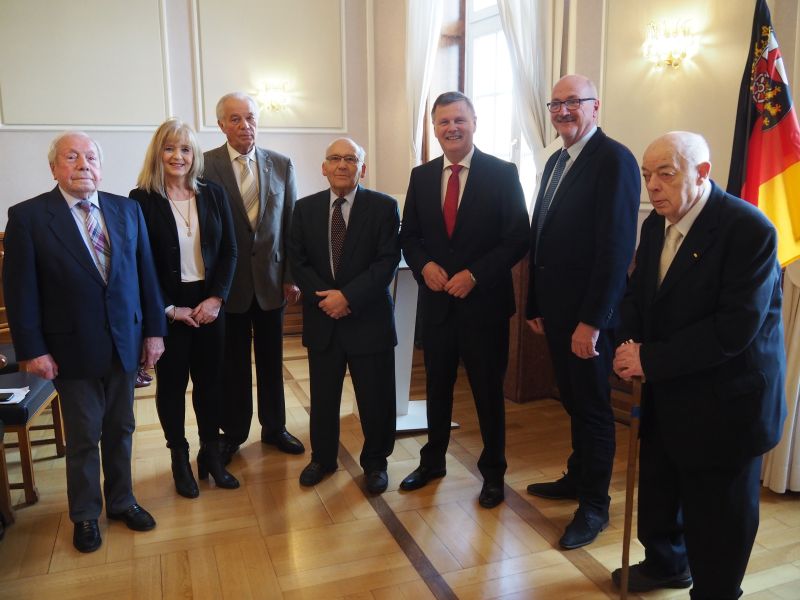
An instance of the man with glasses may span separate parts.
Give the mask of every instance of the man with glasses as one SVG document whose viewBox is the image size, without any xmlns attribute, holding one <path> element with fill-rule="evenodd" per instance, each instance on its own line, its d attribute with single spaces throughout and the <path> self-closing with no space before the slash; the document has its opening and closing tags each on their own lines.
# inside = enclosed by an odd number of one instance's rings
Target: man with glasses
<svg viewBox="0 0 800 600">
<path fill-rule="evenodd" d="M 299 291 L 292 281 L 287 267 L 285 238 L 296 198 L 294 165 L 288 157 L 256 146 L 259 109 L 253 98 L 240 92 L 225 94 L 217 103 L 216 112 L 219 126 L 228 140 L 222 146 L 205 153 L 205 178 L 224 187 L 231 204 L 238 254 L 234 277 L 225 307 L 226 317 L 224 378 L 226 406 L 221 415 L 222 439 L 220 448 L 225 465 L 248 438 L 253 411 L 251 345 L 255 354 L 258 418 L 261 425 L 261 441 L 289 454 L 303 454 L 304 444 L 286 430 L 285 399 L 283 385 L 283 320 L 285 304 L 298 301 Z"/>
<path fill-rule="evenodd" d="M 339 434 L 339 411 L 345 371 L 349 367 L 364 436 L 360 462 L 365 474 L 365 486 L 370 493 L 379 494 L 387 489 L 387 457 L 393 452 L 395 433 L 395 388 L 394 347 L 396 343 L 392 300 L 389 287 L 400 259 L 398 236 L 399 218 L 397 203 L 390 196 L 361 187 L 359 183 L 366 171 L 364 150 L 351 139 L 340 138 L 328 145 L 321 172 L 328 180 L 330 188 L 299 200 L 294 212 L 289 243 L 292 273 L 303 295 L 303 344 L 307 347 L 310 376 L 310 426 L 312 457 L 298 479 L 301 485 L 312 486 L 337 469 Z"/>
<path fill-rule="evenodd" d="M 564 476 L 557 481 L 529 484 L 527 493 L 550 499 L 578 499 L 578 508 L 559 543 L 564 550 L 589 545 L 608 524 L 609 487 L 615 450 L 615 434 L 609 383 L 613 354 L 613 329 L 619 320 L 617 308 L 625 289 L 626 276 L 635 246 L 640 187 L 637 163 L 629 149 L 608 137 L 596 124 L 600 103 L 595 85 L 583 75 L 569 75 L 556 82 L 548 106 L 553 124 L 565 146 L 547 160 L 533 216 L 529 267 L 530 271 L 526 316 L 534 333 L 546 335 L 562 404 L 570 417 L 572 450 Z"/>
</svg>

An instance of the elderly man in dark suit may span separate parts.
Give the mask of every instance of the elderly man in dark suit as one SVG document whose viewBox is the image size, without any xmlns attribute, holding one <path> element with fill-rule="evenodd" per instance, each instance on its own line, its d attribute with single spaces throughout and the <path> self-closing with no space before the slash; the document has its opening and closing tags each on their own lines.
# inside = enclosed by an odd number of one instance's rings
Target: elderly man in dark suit
<svg viewBox="0 0 800 600">
<path fill-rule="evenodd" d="M 460 92 L 448 92 L 437 97 L 431 112 L 435 134 L 445 154 L 412 170 L 403 215 L 401 245 L 406 259 L 420 285 L 427 392 L 428 441 L 421 451 L 420 466 L 401 482 L 402 490 L 415 490 L 446 474 L 445 456 L 449 441 L 454 386 L 459 360 L 463 360 L 475 400 L 484 448 L 477 464 L 485 480 L 479 498 L 480 505 L 490 509 L 504 500 L 503 478 L 506 468 L 503 381 L 508 359 L 509 318 L 516 310 L 510 269 L 526 254 L 530 226 L 516 166 L 479 151 L 472 143 L 477 120 L 472 102 Z"/>
<path fill-rule="evenodd" d="M 224 377 L 227 401 L 221 417 L 223 461 L 227 464 L 248 436 L 253 412 L 251 343 L 255 353 L 258 417 L 261 427 L 261 441 L 289 454 L 303 454 L 303 443 L 286 430 L 285 399 L 283 385 L 283 317 L 286 303 L 298 301 L 299 290 L 292 281 L 287 264 L 287 241 L 289 224 L 296 197 L 294 165 L 288 157 L 256 146 L 259 108 L 253 98 L 239 91 L 222 96 L 216 108 L 219 127 L 227 137 L 227 142 L 220 147 L 205 153 L 205 178 L 224 187 L 231 204 L 238 256 L 233 282 L 225 307 L 226 316 Z"/>
<path fill-rule="evenodd" d="M 52 173 L 58 184 L 53 190 L 11 207 L 5 238 L 4 289 L 10 326 L 17 358 L 28 372 L 53 381 L 61 399 L 67 441 L 66 458 L 69 515 L 74 524 L 73 544 L 80 552 L 91 552 L 100 547 L 101 539 L 97 521 L 105 498 L 107 518 L 123 520 L 129 528 L 143 532 L 157 525 L 151 515 L 138 505 L 132 491 L 131 447 L 134 428 L 133 391 L 139 362 L 150 369 L 162 354 L 166 323 L 143 216 L 135 201 L 96 190 L 101 178 L 102 155 L 98 144 L 83 132 L 68 132 L 53 139 L 48 157 Z M 105 479 L 101 494 L 100 477 L 101 454 Z"/>
<path fill-rule="evenodd" d="M 570 417 L 572 450 L 564 477 L 556 481 L 530 484 L 528 493 L 551 499 L 578 499 L 578 508 L 558 544 L 566 550 L 591 543 L 608 524 L 609 487 L 615 450 L 615 433 L 609 382 L 613 353 L 613 328 L 618 322 L 617 308 L 625 289 L 627 270 L 633 256 L 640 191 L 637 163 L 629 150 L 606 135 L 596 124 L 599 106 L 595 84 L 581 75 L 568 75 L 555 84 L 549 105 L 551 120 L 565 146 L 547 160 L 533 217 L 529 283 L 526 317 L 534 332 L 546 335 L 562 404 Z"/>
<path fill-rule="evenodd" d="M 319 483 L 326 474 L 336 470 L 339 438 L 339 411 L 345 369 L 349 367 L 364 434 L 364 443 L 360 458 L 368 491 L 377 494 L 387 489 L 387 458 L 393 450 L 395 433 L 395 390 L 394 347 L 396 343 L 392 298 L 388 288 L 400 259 L 398 238 L 399 218 L 396 201 L 389 196 L 361 187 L 358 182 L 366 172 L 365 151 L 352 140 L 341 137 L 328 146 L 322 168 L 331 188 L 299 200 L 295 208 L 290 237 L 290 257 L 293 275 L 303 294 L 303 342 L 308 350 L 311 392 L 310 420 L 312 457 L 300 476 L 300 484 L 310 486 Z"/>
<path fill-rule="evenodd" d="M 622 378 L 643 377 L 638 535 L 645 548 L 645 561 L 631 568 L 628 588 L 634 592 L 693 586 L 692 599 L 736 599 L 742 594 L 740 587 L 758 528 L 761 455 L 779 442 L 785 413 L 784 391 L 785 363 L 781 317 L 781 272 L 776 257 L 777 232 L 757 208 L 719 189 L 709 178 L 711 168 L 708 145 L 699 134 L 674 131 L 655 140 L 645 151 L 641 172 L 654 210 L 643 223 L 636 263 L 622 306 L 614 368 Z M 611 574 L 619 586 L 620 569 Z"/>
</svg>

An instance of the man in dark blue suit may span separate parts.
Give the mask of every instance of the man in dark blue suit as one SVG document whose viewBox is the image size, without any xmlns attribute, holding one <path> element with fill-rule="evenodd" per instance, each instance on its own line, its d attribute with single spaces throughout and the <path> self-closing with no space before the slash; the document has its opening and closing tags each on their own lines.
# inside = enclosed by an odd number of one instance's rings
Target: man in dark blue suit
<svg viewBox="0 0 800 600">
<path fill-rule="evenodd" d="M 472 102 L 460 92 L 446 92 L 436 99 L 431 113 L 435 135 L 445 155 L 413 169 L 407 192 L 400 235 L 404 256 L 420 286 L 427 399 L 428 441 L 421 451 L 420 466 L 402 481 L 401 490 L 415 490 L 446 474 L 446 453 L 449 442 L 454 388 L 459 360 L 463 361 L 475 401 L 484 448 L 477 465 L 485 481 L 478 500 L 481 506 L 490 509 L 504 500 L 504 474 L 506 470 L 503 381 L 508 361 L 509 320 L 516 310 L 510 269 L 523 257 L 528 247 L 529 229 L 528 216 L 516 166 L 479 151 L 472 143 L 477 120 Z"/>
<path fill-rule="evenodd" d="M 776 232 L 768 219 L 753 206 L 720 190 L 710 179 L 709 146 L 700 135 L 674 131 L 655 140 L 646 150 L 641 171 L 654 209 L 643 224 L 636 263 L 622 306 L 614 368 L 622 378 L 643 377 L 638 535 L 645 548 L 645 561 L 631 568 L 628 588 L 634 592 L 693 586 L 692 599 L 735 599 L 742 594 L 740 587 L 758 528 L 761 455 L 778 444 L 785 415 L 784 389 L 785 363 L 781 317 L 781 270 L 776 258 Z M 619 586 L 620 569 L 611 574 Z"/>
<path fill-rule="evenodd" d="M 129 528 L 140 531 L 155 528 L 154 518 L 137 503 L 132 491 L 131 446 L 134 428 L 133 387 L 139 364 L 151 369 L 162 353 L 166 323 L 144 220 L 135 201 L 96 190 L 101 178 L 102 153 L 98 144 L 83 132 L 68 132 L 55 137 L 48 154 L 51 170 L 59 185 L 51 191 L 11 207 L 5 236 L 4 286 L 9 322 L 17 357 L 31 373 L 53 381 L 61 399 L 67 441 L 66 458 L 69 515 L 74 524 L 73 544 L 81 552 L 91 552 L 100 547 L 101 539 L 97 521 L 105 498 L 107 517 L 124 521 Z M 101 453 L 105 480 L 101 494 L 100 479 Z"/>
<path fill-rule="evenodd" d="M 387 457 L 393 452 L 395 433 L 395 388 L 394 347 L 396 343 L 392 300 L 389 287 L 400 259 L 398 236 L 399 216 L 396 201 L 389 196 L 361 187 L 359 181 L 366 172 L 365 151 L 352 140 L 341 137 L 328 146 L 322 168 L 331 188 L 299 200 L 294 209 L 289 246 L 292 273 L 303 297 L 303 342 L 308 350 L 311 392 L 310 426 L 312 457 L 300 476 L 300 484 L 308 486 L 318 484 L 326 474 L 336 470 L 339 438 L 339 411 L 345 370 L 349 367 L 364 435 L 360 463 L 365 473 L 365 486 L 372 494 L 382 493 L 387 487 Z"/>
<path fill-rule="evenodd" d="M 534 332 L 546 335 L 562 404 L 570 417 L 572 450 L 563 479 L 528 485 L 528 493 L 551 499 L 578 499 L 578 508 L 559 543 L 566 550 L 590 544 L 608 524 L 609 487 L 615 450 L 615 432 L 609 382 L 613 353 L 613 327 L 618 323 L 618 304 L 624 292 L 627 270 L 633 256 L 640 191 L 637 163 L 628 149 L 610 138 L 596 124 L 599 106 L 595 84 L 581 75 L 569 75 L 556 82 L 548 106 L 553 124 L 565 147 L 550 157 L 545 167 L 533 217 L 529 283 L 526 317 Z"/>
</svg>

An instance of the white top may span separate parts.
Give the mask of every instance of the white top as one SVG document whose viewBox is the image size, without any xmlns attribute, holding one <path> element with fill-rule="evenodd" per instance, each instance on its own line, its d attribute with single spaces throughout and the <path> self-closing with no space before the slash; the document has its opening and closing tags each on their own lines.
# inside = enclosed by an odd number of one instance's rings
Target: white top
<svg viewBox="0 0 800 600">
<path fill-rule="evenodd" d="M 181 277 L 181 282 L 195 282 L 205 279 L 205 270 L 201 252 L 201 243 L 197 209 L 196 198 L 193 194 L 189 200 L 170 200 L 169 204 L 176 223 L 179 245 Z M 187 217 L 190 224 L 191 236 L 186 224 Z"/>
</svg>

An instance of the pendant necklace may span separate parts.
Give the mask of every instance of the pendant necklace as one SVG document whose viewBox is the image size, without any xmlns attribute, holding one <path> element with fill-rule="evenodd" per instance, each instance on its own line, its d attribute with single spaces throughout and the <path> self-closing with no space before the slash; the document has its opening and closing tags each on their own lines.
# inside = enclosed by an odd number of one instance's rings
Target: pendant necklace
<svg viewBox="0 0 800 600">
<path fill-rule="evenodd" d="M 192 214 L 191 207 L 191 200 L 188 201 L 188 218 L 184 216 L 183 212 L 179 209 L 175 202 L 170 198 L 168 196 L 168 199 L 176 211 L 183 221 L 186 227 L 186 235 L 191 238 L 192 234 L 191 221 Z"/>
</svg>

